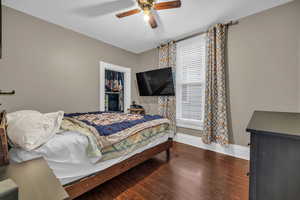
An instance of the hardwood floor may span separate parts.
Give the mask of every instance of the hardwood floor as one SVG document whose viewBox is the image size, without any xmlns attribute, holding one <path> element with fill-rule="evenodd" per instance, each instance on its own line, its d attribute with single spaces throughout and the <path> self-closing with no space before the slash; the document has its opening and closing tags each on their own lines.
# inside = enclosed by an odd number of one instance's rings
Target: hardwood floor
<svg viewBox="0 0 300 200">
<path fill-rule="evenodd" d="M 171 154 L 170 161 L 166 163 L 166 154 L 162 153 L 154 158 L 147 161 L 98 187 L 75 200 L 109 200 L 113 199 L 120 200 L 248 200 L 248 179 L 247 175 L 249 162 L 244 160 L 235 158 L 228 156 L 182 144 L 175 142 Z"/>
</svg>

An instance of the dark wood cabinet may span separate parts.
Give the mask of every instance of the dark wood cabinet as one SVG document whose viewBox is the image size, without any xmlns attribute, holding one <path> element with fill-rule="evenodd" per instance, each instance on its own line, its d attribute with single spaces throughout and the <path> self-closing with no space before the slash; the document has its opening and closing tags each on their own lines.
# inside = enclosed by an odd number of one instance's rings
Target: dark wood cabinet
<svg viewBox="0 0 300 200">
<path fill-rule="evenodd" d="M 255 111 L 246 130 L 251 133 L 250 152 L 250 179 L 249 200 L 293 200 L 300 199 L 300 113 L 291 113 L 273 112 Z"/>
</svg>

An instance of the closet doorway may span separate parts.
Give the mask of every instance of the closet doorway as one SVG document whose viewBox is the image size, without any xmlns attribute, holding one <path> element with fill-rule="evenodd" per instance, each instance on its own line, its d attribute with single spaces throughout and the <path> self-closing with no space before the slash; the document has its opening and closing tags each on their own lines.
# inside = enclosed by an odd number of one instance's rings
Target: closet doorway
<svg viewBox="0 0 300 200">
<path fill-rule="evenodd" d="M 100 64 L 100 111 L 111 111 L 124 112 L 130 107 L 131 97 L 131 69 L 124 67 L 115 65 L 101 61 Z"/>
</svg>

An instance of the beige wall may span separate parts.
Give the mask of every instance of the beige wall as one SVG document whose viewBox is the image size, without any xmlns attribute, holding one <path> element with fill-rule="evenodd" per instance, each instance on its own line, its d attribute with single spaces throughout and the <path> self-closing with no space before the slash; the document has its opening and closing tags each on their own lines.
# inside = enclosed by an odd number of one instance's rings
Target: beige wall
<svg viewBox="0 0 300 200">
<path fill-rule="evenodd" d="M 298 109 L 300 112 L 300 20 L 298 20 L 298 24 L 295 26 L 298 27 L 298 51 L 297 49 L 298 55 L 298 80 L 299 78 L 298 85 Z M 300 9 L 299 6 L 298 4 L 298 9 Z"/>
<path fill-rule="evenodd" d="M 300 36 L 298 31 L 300 15 L 300 1 L 296 1 L 267 11 L 259 14 L 242 19 L 239 25 L 230 28 L 228 42 L 228 60 L 231 113 L 233 128 L 233 142 L 239 144 L 247 144 L 248 138 L 244 130 L 247 124 L 254 109 L 255 110 L 286 111 L 296 112 L 300 110 L 298 108 L 299 102 L 299 86 L 300 76 L 298 76 L 297 56 L 299 49 L 297 42 Z"/>
<path fill-rule="evenodd" d="M 258 110 L 290 111 L 295 112 L 299 111 L 300 99 L 300 57 L 299 59 L 300 51 L 300 23 L 300 0 L 251 16 L 241 19 L 238 25 L 230 27 L 228 38 L 228 71 L 229 101 L 231 109 L 230 115 L 232 127 L 230 134 L 230 142 L 235 144 L 246 145 L 249 140 L 248 134 L 244 131 L 253 111 Z M 148 65 L 156 65 L 157 61 L 150 56 L 152 55 L 157 56 L 157 49 L 144 53 L 141 62 L 145 62 Z M 195 130 L 179 128 L 178 132 L 200 136 L 201 132 Z"/>
<path fill-rule="evenodd" d="M 1 96 L 0 101 L 8 111 L 23 109 L 37 109 L 43 112 L 53 111 L 61 109 L 69 112 L 98 110 L 99 104 L 99 60 L 133 68 L 133 73 L 158 68 L 158 50 L 154 49 L 138 55 L 134 54 L 38 19 L 8 8 L 3 7 L 3 57 L 0 61 L 0 89 L 16 89 L 17 95 L 7 97 Z M 228 79 L 232 126 L 230 137 L 232 143 L 244 145 L 248 144 L 248 136 L 244 131 L 253 110 L 300 111 L 300 4 L 300 0 L 242 19 L 238 25 L 230 27 L 228 41 Z M 138 97 L 136 87 L 135 75 L 133 75 L 132 94 L 132 99 L 144 105 L 148 113 L 157 113 L 157 98 Z M 178 132 L 196 135 L 200 135 L 200 131 L 179 128 Z"/>
<path fill-rule="evenodd" d="M 16 95 L 8 97 L 0 96 L 0 102 L 5 105 L 1 107 L 11 111 L 22 109 L 36 109 L 45 112 L 61 109 L 67 112 L 99 110 L 99 60 L 127 67 L 137 68 L 138 64 L 138 55 L 126 51 L 98 41 L 66 29 L 30 16 L 9 8 L 3 7 L 3 57 L 0 61 L 0 89 L 16 89 Z M 133 86 L 133 98 L 136 98 L 136 91 Z"/>
</svg>

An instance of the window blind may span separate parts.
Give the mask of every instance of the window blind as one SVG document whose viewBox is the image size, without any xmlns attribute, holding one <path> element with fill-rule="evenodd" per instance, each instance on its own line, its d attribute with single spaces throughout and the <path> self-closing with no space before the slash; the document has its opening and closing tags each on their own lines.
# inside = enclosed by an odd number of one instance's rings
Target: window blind
<svg viewBox="0 0 300 200">
<path fill-rule="evenodd" d="M 206 35 L 202 35 L 181 42 L 177 44 L 177 62 L 176 81 L 177 117 L 178 124 L 200 125 L 203 120 L 204 112 L 204 100 L 205 78 L 206 54 Z"/>
</svg>

